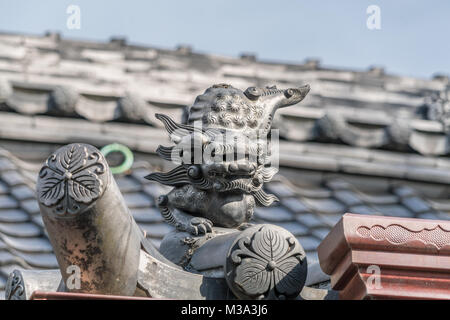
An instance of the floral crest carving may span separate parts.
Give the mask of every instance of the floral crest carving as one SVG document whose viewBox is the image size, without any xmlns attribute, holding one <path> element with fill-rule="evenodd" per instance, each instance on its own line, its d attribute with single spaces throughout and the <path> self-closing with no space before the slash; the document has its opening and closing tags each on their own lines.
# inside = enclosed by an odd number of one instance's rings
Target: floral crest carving
<svg viewBox="0 0 450 320">
<path fill-rule="evenodd" d="M 264 225 L 259 227 L 253 236 L 244 236 L 237 241 L 236 249 L 231 252 L 230 258 L 234 265 L 231 285 L 236 290 L 241 292 L 236 294 L 245 298 L 274 299 L 294 298 L 299 294 L 304 285 L 306 279 L 307 269 L 306 257 L 303 249 L 295 238 L 288 231 L 269 225 Z"/>
<path fill-rule="evenodd" d="M 25 292 L 24 283 L 21 274 L 16 270 L 14 270 L 9 276 L 7 284 L 6 283 L 5 298 L 7 300 L 25 300 Z"/>
<path fill-rule="evenodd" d="M 105 173 L 106 163 L 103 157 L 96 149 L 80 144 L 71 144 L 58 150 L 58 152 L 50 156 L 39 173 L 39 179 L 37 188 L 38 198 L 42 204 L 49 207 L 54 206 L 56 214 L 60 216 L 72 215 L 80 212 L 82 204 L 88 205 L 93 201 L 100 197 L 104 190 L 104 181 L 99 177 Z"/>
</svg>

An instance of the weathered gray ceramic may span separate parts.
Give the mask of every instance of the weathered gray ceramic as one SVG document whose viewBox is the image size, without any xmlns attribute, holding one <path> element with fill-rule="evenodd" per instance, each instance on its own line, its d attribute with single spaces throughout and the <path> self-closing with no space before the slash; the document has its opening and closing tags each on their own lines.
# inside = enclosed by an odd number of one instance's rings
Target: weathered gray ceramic
<svg viewBox="0 0 450 320">
<path fill-rule="evenodd" d="M 151 173 L 145 178 L 175 187 L 169 194 L 160 196 L 159 207 L 166 221 L 181 231 L 186 231 L 194 235 L 211 232 L 213 226 L 235 228 L 247 223 L 252 217 L 256 202 L 264 206 L 272 204 L 277 198 L 264 192 L 263 187 L 264 182 L 270 181 L 278 168 L 270 166 L 269 136 L 273 117 L 277 109 L 295 104 L 303 100 L 310 90 L 309 85 L 283 90 L 272 87 L 261 88 L 251 87 L 244 92 L 227 84 L 221 84 L 210 87 L 198 97 L 190 108 L 187 117 L 187 124 L 179 124 L 161 113 L 156 117 L 163 122 L 175 146 L 169 147 L 160 146 L 157 151 L 163 159 L 179 162 L 179 166 L 167 173 Z"/>
<path fill-rule="evenodd" d="M 160 147 L 159 152 L 164 159 L 172 159 L 182 142 L 200 138 L 201 151 L 213 147 L 215 153 L 226 158 L 228 153 L 237 154 L 235 145 L 219 142 L 219 136 L 230 131 L 233 138 L 243 138 L 246 143 L 243 158 L 216 162 L 189 164 L 182 161 L 178 167 L 168 173 L 152 173 L 147 178 L 175 187 L 170 193 L 159 198 L 159 205 L 163 217 L 177 229 L 164 238 L 159 252 L 145 238 L 129 211 L 102 154 L 93 146 L 77 143 L 62 147 L 49 157 L 39 173 L 37 192 L 41 214 L 61 270 L 34 274 L 34 280 L 28 280 L 28 273 L 17 270 L 10 275 L 7 287 L 7 299 L 28 299 L 33 290 L 64 291 L 178 299 L 288 299 L 329 298 L 328 291 L 303 287 L 307 277 L 306 256 L 300 244 L 290 232 L 273 225 L 253 225 L 249 223 L 256 202 L 262 205 L 270 205 L 277 198 L 265 193 L 262 188 L 264 182 L 269 181 L 276 172 L 269 164 L 270 155 L 257 137 L 267 138 L 274 113 L 277 108 L 297 103 L 305 97 L 309 90 L 309 85 L 296 89 L 279 90 L 275 88 L 250 88 L 243 92 L 228 85 L 217 85 L 206 90 L 191 107 L 187 118 L 188 124 L 177 124 L 164 115 L 159 115 L 177 146 L 170 148 Z M 80 288 L 67 285 L 71 273 L 67 270 L 75 265 L 80 269 Z M 205 126 L 199 129 L 191 124 L 198 119 Z M 183 156 L 189 155 L 189 148 Z"/>
</svg>

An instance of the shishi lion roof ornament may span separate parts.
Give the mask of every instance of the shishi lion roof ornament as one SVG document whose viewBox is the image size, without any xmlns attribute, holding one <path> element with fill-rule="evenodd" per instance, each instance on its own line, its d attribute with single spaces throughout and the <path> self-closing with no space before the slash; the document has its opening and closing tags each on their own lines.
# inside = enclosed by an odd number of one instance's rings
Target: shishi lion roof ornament
<svg viewBox="0 0 450 320">
<path fill-rule="evenodd" d="M 60 268 L 52 277 L 55 291 L 61 291 L 177 299 L 227 299 L 234 297 L 241 299 L 298 299 L 305 285 L 308 272 L 307 257 L 299 241 L 288 231 L 278 226 L 267 224 L 249 225 L 256 202 L 268 206 L 277 198 L 262 191 L 263 183 L 269 181 L 277 171 L 271 164 L 270 138 L 272 118 L 278 108 L 295 104 L 303 100 L 309 91 L 309 86 L 284 90 L 274 88 L 250 88 L 243 92 L 228 85 L 215 85 L 198 97 L 185 116 L 185 124 L 178 124 L 168 117 L 160 114 L 156 116 L 163 122 L 175 145 L 171 147 L 158 147 L 160 157 L 176 162 L 178 166 L 166 173 L 152 173 L 147 178 L 174 187 L 169 193 L 159 198 L 159 208 L 165 220 L 177 228 L 165 235 L 158 250 L 151 243 L 135 221 L 126 205 L 105 158 L 95 147 L 79 143 L 63 146 L 50 155 L 40 171 L 37 188 L 40 211 Z M 24 287 L 19 273 L 8 280 L 7 297 L 13 297 L 16 293 L 25 297 L 17 288 Z M 65 271 L 72 265 L 80 267 L 80 286 L 66 286 L 71 275 Z"/>
<path fill-rule="evenodd" d="M 166 221 L 181 231 L 185 231 L 195 235 L 212 232 L 212 227 L 240 228 L 246 226 L 253 215 L 255 201 L 264 206 L 268 206 L 278 200 L 276 196 L 265 193 L 262 188 L 264 183 L 271 180 L 278 169 L 270 166 L 270 134 L 273 117 L 277 109 L 297 104 L 305 98 L 310 89 L 309 85 L 281 90 L 274 86 L 263 88 L 251 87 L 243 91 L 226 84 L 219 84 L 209 88 L 195 100 L 194 104 L 190 107 L 184 124 L 178 124 L 164 114 L 156 114 L 157 118 L 162 122 L 176 146 L 168 147 L 160 146 L 156 152 L 164 159 L 178 163 L 177 167 L 166 173 L 151 173 L 146 178 L 175 188 L 166 195 L 160 196 L 158 203 L 161 212 Z"/>
</svg>

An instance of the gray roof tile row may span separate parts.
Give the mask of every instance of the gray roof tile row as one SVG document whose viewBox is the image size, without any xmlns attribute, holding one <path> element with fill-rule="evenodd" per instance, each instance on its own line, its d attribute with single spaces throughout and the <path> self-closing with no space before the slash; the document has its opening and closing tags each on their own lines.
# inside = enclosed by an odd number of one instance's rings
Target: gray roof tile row
<svg viewBox="0 0 450 320">
<path fill-rule="evenodd" d="M 116 137 L 129 144 L 146 144 L 126 137 L 131 133 L 121 122 L 139 124 L 143 129 L 149 126 L 161 127 L 154 114 L 162 111 L 180 119 L 183 107 L 188 105 L 212 83 L 232 82 L 234 86 L 244 89 L 255 84 L 291 87 L 308 82 L 312 89 L 302 105 L 280 111 L 274 124 L 284 123 L 279 127 L 282 137 L 292 141 L 325 141 L 363 147 L 403 150 L 407 147 L 419 153 L 430 155 L 444 155 L 450 152 L 449 143 L 441 123 L 431 115 L 436 102 L 430 103 L 430 97 L 446 90 L 446 80 L 438 78 L 427 80 L 377 73 L 372 70 L 361 71 L 328 68 L 309 62 L 294 64 L 274 63 L 172 50 L 164 50 L 140 46 L 113 46 L 109 43 L 94 43 L 27 35 L 0 34 L 1 66 L 0 112 L 9 129 L 1 131 L 2 136 L 18 139 L 39 139 L 48 141 L 62 139 L 51 134 L 55 131 L 65 131 L 73 138 L 86 138 L 82 131 L 93 132 L 98 140 L 103 132 L 109 137 Z M 381 152 L 369 157 L 369 153 L 357 149 L 347 152 L 353 160 L 337 162 L 334 158 L 317 157 L 310 154 L 290 160 L 318 168 L 332 167 L 361 172 L 390 170 L 391 174 L 404 175 L 403 168 L 392 165 L 383 169 L 377 162 L 402 163 Z M 27 81 L 23 81 L 23 63 L 27 63 Z M 13 126 L 20 126 L 22 135 L 13 135 Z M 67 117 L 88 119 L 84 123 L 73 121 Z M 427 172 L 417 171 L 410 173 L 421 178 Z M 112 121 L 117 125 L 103 126 L 97 124 Z M 360 159 L 375 160 L 370 166 Z M 449 166 L 449 161 L 443 160 L 442 166 Z M 28 56 L 22 52 L 34 52 Z M 144 134 L 150 130 L 138 130 Z M 26 117 L 14 117 L 20 114 Z"/>
<path fill-rule="evenodd" d="M 422 107 L 427 94 L 444 90 L 445 82 L 437 79 L 427 80 L 390 76 L 372 71 L 362 72 L 325 68 L 308 63 L 301 65 L 275 64 L 159 49 L 72 41 L 55 41 L 51 38 L 0 34 L 1 61 L 0 79 L 0 139 L 63 144 L 77 140 L 100 146 L 114 142 L 124 143 L 137 152 L 154 153 L 157 146 L 168 142 L 166 134 L 154 117 L 155 112 L 165 112 L 179 121 L 183 106 L 189 104 L 214 81 L 218 83 L 232 81 L 234 86 L 244 89 L 255 84 L 287 87 L 308 81 L 313 89 L 300 106 L 281 110 L 274 122 L 284 139 L 280 143 L 280 161 L 282 169 L 290 168 L 289 175 L 282 172 L 266 185 L 266 191 L 277 195 L 280 201 L 272 206 L 255 208 L 254 222 L 277 224 L 290 231 L 303 245 L 309 261 L 317 261 L 317 246 L 345 212 L 364 214 L 450 220 L 450 160 L 447 155 L 450 151 L 449 140 L 438 120 L 417 117 L 417 110 Z M 37 174 L 5 150 L 0 149 L 0 300 L 4 294 L 4 286 L 9 272 L 16 268 L 55 269 L 57 264 L 40 215 L 34 191 L 34 185 Z M 144 179 L 154 165 L 136 164 L 128 173 L 114 176 L 132 214 L 149 239 L 158 247 L 163 236 L 174 228 L 164 222 L 155 204 L 157 197 L 171 189 Z M 27 81 L 23 83 L 22 48 L 32 50 L 37 58 L 29 63 Z M 46 64 L 50 54 L 60 56 L 57 64 Z M 131 83 L 135 93 L 128 92 Z"/>
<path fill-rule="evenodd" d="M 311 260 L 317 260 L 316 248 L 345 212 L 433 219 L 450 219 L 450 203 L 444 194 L 437 194 L 441 197 L 431 199 L 423 195 L 420 188 L 394 181 L 375 179 L 373 184 L 366 179 L 343 175 L 338 176 L 323 174 L 297 184 L 285 178 L 282 174 L 277 174 L 273 181 L 267 184 L 266 191 L 277 195 L 281 201 L 269 207 L 259 207 L 255 208 L 254 223 L 274 223 L 290 231 L 300 242 Z M 52 248 L 47 238 L 31 183 L 27 178 L 30 174 L 20 177 L 7 172 L 16 172 L 19 176 L 23 170 L 18 165 L 13 167 L 9 166 L 0 170 L 0 184 L 4 186 L 0 200 L 0 274 L 0 281 L 5 281 L 8 273 L 16 267 L 46 269 L 57 268 L 57 262 L 52 252 Z M 164 235 L 173 230 L 173 226 L 166 225 L 155 205 L 155 198 L 171 189 L 142 178 L 153 169 L 147 165 L 135 167 L 127 173 L 115 176 L 118 185 L 131 212 L 138 224 L 146 233 L 148 238 L 158 247 Z M 7 158 L 13 163 L 14 157 L 0 156 L 0 159 Z M 364 183 L 364 187 L 360 189 L 360 183 Z"/>
</svg>

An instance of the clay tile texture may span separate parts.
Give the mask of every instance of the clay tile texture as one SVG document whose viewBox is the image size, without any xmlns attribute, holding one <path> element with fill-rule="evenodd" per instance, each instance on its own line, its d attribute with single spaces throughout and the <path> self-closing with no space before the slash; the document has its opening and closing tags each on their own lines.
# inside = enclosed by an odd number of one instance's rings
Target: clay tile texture
<svg viewBox="0 0 450 320">
<path fill-rule="evenodd" d="M 57 263 L 40 216 L 35 190 L 38 171 L 47 157 L 60 146 L 75 142 L 89 143 L 99 148 L 112 143 L 122 143 L 133 151 L 136 160 L 131 169 L 114 177 L 134 218 L 150 240 L 158 247 L 162 239 L 173 228 L 164 222 L 156 205 L 158 196 L 167 192 L 167 188 L 143 178 L 150 173 L 160 170 L 163 165 L 156 155 L 157 146 L 170 144 L 162 124 L 155 118 L 155 113 L 163 113 L 181 123 L 186 110 L 205 89 L 215 83 L 229 83 L 242 89 L 253 86 L 295 87 L 308 82 L 312 89 L 301 105 L 280 110 L 272 125 L 280 131 L 279 173 L 265 187 L 267 192 L 277 196 L 279 201 L 268 207 L 257 207 L 253 218 L 255 223 L 272 223 L 290 231 L 304 248 L 310 264 L 318 261 L 317 247 L 345 214 L 409 218 L 450 221 L 450 152 L 448 132 L 435 111 L 440 102 L 430 99 L 430 92 L 438 94 L 445 90 L 445 82 L 438 79 L 428 80 L 305 64 L 264 63 L 247 59 L 231 58 L 124 44 L 112 47 L 108 44 L 0 33 L 1 62 L 0 79 L 0 299 L 4 297 L 4 290 L 8 274 L 16 268 L 33 269 L 58 269 Z M 30 59 L 26 80 L 15 68 L 25 59 Z M 31 59 L 21 55 L 24 45 L 35 52 Z M 37 45 L 41 39 L 51 44 L 53 49 L 49 50 Z M 369 226 L 361 232 L 368 236 L 377 231 Z"/>
</svg>

